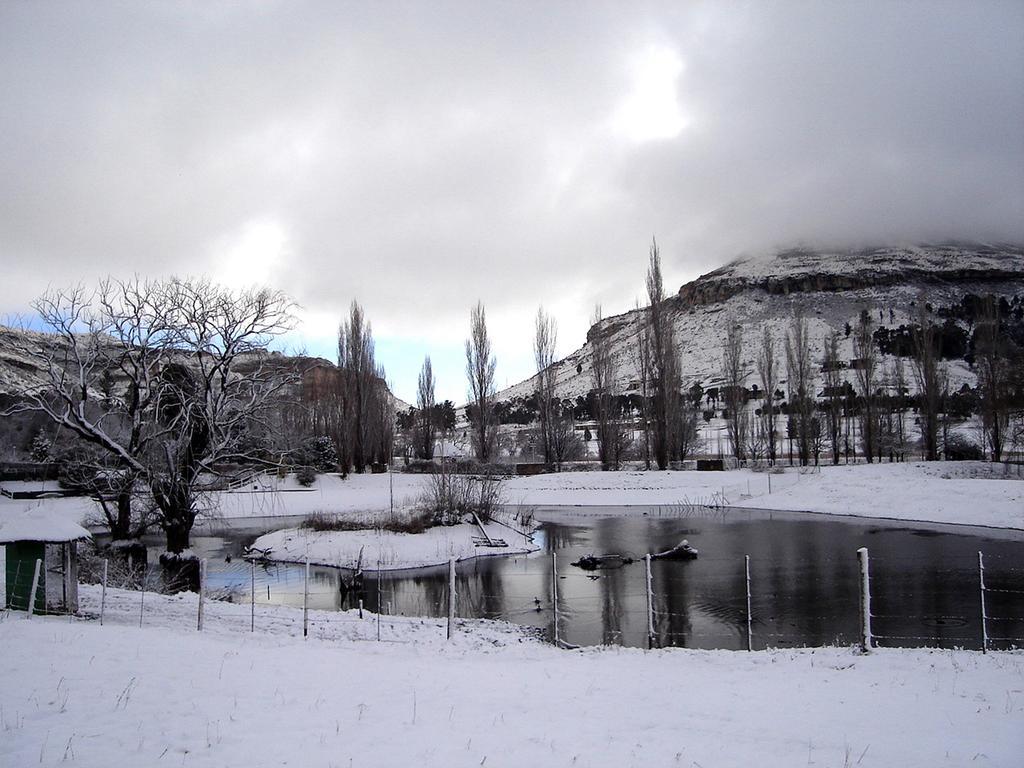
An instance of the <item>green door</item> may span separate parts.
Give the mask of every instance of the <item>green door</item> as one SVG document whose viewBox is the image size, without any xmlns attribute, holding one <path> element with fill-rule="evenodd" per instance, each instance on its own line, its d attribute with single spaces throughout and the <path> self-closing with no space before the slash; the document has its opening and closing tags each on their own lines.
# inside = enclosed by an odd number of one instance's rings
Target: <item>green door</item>
<svg viewBox="0 0 1024 768">
<path fill-rule="evenodd" d="M 43 542 L 22 541 L 6 544 L 6 603 L 9 608 L 27 611 L 36 561 L 41 560 L 45 561 L 45 546 Z M 35 602 L 34 612 L 41 613 L 45 612 L 45 568 L 41 567 Z"/>
</svg>

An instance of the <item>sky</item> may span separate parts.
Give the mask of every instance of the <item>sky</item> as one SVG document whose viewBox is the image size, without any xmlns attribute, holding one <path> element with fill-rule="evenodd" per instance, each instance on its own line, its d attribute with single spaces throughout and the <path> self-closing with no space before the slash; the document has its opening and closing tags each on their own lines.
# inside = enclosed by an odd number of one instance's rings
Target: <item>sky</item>
<svg viewBox="0 0 1024 768">
<path fill-rule="evenodd" d="M 657 236 L 669 291 L 737 257 L 798 245 L 848 247 L 955 239 L 1024 242 L 1024 2 L 421 2 L 0 2 L 0 317 L 22 316 L 45 289 L 116 276 L 204 275 L 237 289 L 262 284 L 286 291 L 299 305 L 297 330 L 279 344 L 333 359 L 337 326 L 353 299 L 363 304 L 394 392 L 411 403 L 424 354 L 433 358 L 439 399 L 466 400 L 464 350 L 471 306 L 483 301 L 496 355 L 499 389 L 533 374 L 532 325 L 539 305 L 557 318 L 562 356 L 580 346 L 597 302 L 606 316 L 629 310 L 642 295 L 650 242 Z"/>
</svg>

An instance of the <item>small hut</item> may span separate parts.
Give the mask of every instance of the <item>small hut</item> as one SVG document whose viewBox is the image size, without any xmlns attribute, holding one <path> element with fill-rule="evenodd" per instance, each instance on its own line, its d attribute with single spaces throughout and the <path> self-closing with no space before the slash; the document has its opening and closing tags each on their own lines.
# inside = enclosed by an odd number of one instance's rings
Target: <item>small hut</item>
<svg viewBox="0 0 1024 768">
<path fill-rule="evenodd" d="M 4 550 L 5 603 L 8 608 L 23 610 L 28 608 L 37 559 L 41 562 L 33 612 L 65 614 L 78 612 L 78 579 L 77 542 L 92 537 L 84 527 L 67 520 L 34 511 L 0 522 L 0 545 Z"/>
</svg>

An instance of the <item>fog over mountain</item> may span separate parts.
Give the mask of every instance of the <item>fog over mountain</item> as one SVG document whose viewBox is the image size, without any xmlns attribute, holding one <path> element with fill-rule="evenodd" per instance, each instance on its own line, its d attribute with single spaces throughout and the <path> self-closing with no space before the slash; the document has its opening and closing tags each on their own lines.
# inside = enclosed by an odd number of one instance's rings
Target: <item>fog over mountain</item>
<svg viewBox="0 0 1024 768">
<path fill-rule="evenodd" d="M 840 255 L 849 249 L 942 241 L 1024 242 L 1024 5 L 1017 2 L 958 3 L 908 2 L 738 4 L 658 2 L 631 4 L 331 3 L 107 4 L 5 3 L 0 7 L 0 244 L 0 314 L 21 314 L 45 287 L 115 275 L 204 274 L 236 286 L 262 282 L 288 291 L 303 306 L 301 330 L 286 343 L 331 358 L 336 325 L 353 297 L 362 301 L 378 335 L 378 353 L 398 394 L 410 401 L 423 354 L 434 357 L 441 398 L 465 400 L 462 347 L 472 303 L 484 301 L 495 340 L 499 386 L 531 375 L 530 328 L 539 303 L 559 318 L 562 354 L 582 343 L 595 301 L 609 314 L 624 312 L 642 292 L 648 244 L 657 235 L 669 285 L 680 285 L 743 254 L 769 254 L 802 244 Z"/>
</svg>

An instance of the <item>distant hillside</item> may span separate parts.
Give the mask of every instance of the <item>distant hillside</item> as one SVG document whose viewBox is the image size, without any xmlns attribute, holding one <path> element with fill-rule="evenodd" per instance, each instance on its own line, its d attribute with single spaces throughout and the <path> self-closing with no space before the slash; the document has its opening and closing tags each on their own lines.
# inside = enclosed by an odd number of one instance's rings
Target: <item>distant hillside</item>
<svg viewBox="0 0 1024 768">
<path fill-rule="evenodd" d="M 731 322 L 742 326 L 748 386 L 757 381 L 754 360 L 762 328 L 769 327 L 781 343 L 794 312 L 802 312 L 808 319 L 816 360 L 822 357 L 822 342 L 834 329 L 841 334 L 841 358 L 854 358 L 852 334 L 847 335 L 847 324 L 854 327 L 862 310 L 870 311 L 876 328 L 876 340 L 884 353 L 898 351 L 906 338 L 906 327 L 915 322 L 921 301 L 928 305 L 931 315 L 949 334 L 947 364 L 952 388 L 975 384 L 976 377 L 967 360 L 976 304 L 971 298 L 992 294 L 1006 300 L 1012 333 L 1024 335 L 1024 245 L 943 244 L 908 247 L 886 247 L 844 252 L 797 249 L 761 257 L 742 257 L 687 284 L 664 302 L 673 320 L 685 387 L 697 382 L 708 388 L 721 384 L 722 341 Z M 636 351 L 640 315 L 634 311 L 608 318 L 590 328 L 584 345 L 556 364 L 557 395 L 573 399 L 591 390 L 591 340 L 599 333 L 608 340 L 618 367 L 619 394 L 637 392 Z M 531 395 L 536 386 L 534 377 L 499 392 L 498 401 L 511 401 Z M 883 354 L 883 368 L 889 364 L 893 354 Z"/>
</svg>

